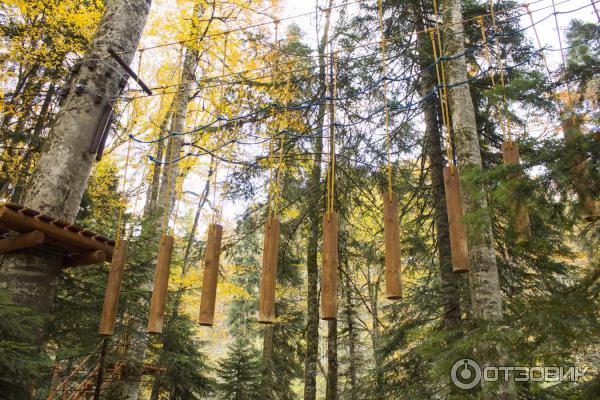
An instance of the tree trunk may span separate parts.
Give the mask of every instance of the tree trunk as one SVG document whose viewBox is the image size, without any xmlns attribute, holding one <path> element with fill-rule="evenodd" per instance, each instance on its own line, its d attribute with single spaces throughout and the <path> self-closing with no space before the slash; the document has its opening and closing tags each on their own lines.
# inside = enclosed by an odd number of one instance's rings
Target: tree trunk
<svg viewBox="0 0 600 400">
<path fill-rule="evenodd" d="M 273 376 L 275 372 L 274 370 L 273 357 L 273 346 L 274 326 L 270 324 L 268 325 L 264 325 L 263 338 L 262 370 L 262 382 L 264 399 L 271 400 L 275 400 L 276 398 L 274 391 L 274 385 Z"/>
<path fill-rule="evenodd" d="M 347 258 L 344 263 L 345 265 L 345 270 L 344 289 L 346 300 L 346 311 L 345 309 L 348 339 L 348 352 L 349 364 L 348 368 L 349 382 L 349 400 L 357 400 L 357 370 L 356 366 L 357 356 L 356 346 L 357 342 L 357 334 L 354 322 L 354 305 L 352 293 L 352 286 L 350 280 L 350 273 Z"/>
<path fill-rule="evenodd" d="M 452 128 L 460 171 L 464 210 L 466 215 L 478 215 L 477 224 L 466 223 L 470 269 L 469 275 L 473 318 L 485 322 L 502 322 L 503 316 L 501 292 L 492 232 L 491 219 L 483 186 L 473 178 L 482 171 L 482 161 L 474 108 L 469 89 L 465 57 L 456 55 L 464 54 L 465 48 L 464 28 L 462 21 L 462 9 L 460 0 L 447 0 L 444 12 L 444 35 L 449 39 L 444 42 L 445 54 L 449 59 L 446 63 L 447 80 L 449 87 L 449 103 L 451 114 Z M 517 399 L 513 383 L 508 382 L 494 387 L 484 387 L 484 397 L 491 399 Z M 486 355 L 493 348 L 499 355 L 495 358 L 480 360 L 485 365 L 507 365 L 506 350 L 494 344 L 482 344 Z"/>
<path fill-rule="evenodd" d="M 107 50 L 111 48 L 120 53 L 125 62 L 129 64 L 138 45 L 150 7 L 150 2 L 146 0 L 114 0 L 107 3 L 106 10 L 85 58 L 86 62 L 78 74 L 73 87 L 83 87 L 82 93 L 72 89 L 68 95 L 45 144 L 33 173 L 31 182 L 23 197 L 23 205 L 60 219 L 73 223 L 95 159 L 95 153 L 90 147 L 107 102 L 112 102 L 120 93 L 119 83 L 121 76 L 112 70 L 122 71 L 121 67 L 109 57 Z M 62 259 L 53 255 L 27 252 L 7 255 L 1 262 L 0 280 L 2 287 L 7 287 L 12 291 L 15 302 L 45 312 L 51 309 Z M 98 97 L 95 93 L 101 93 L 103 97 Z M 41 332 L 40 343 L 45 332 Z"/>
<path fill-rule="evenodd" d="M 326 400 L 337 400 L 338 390 L 338 367 L 337 344 L 337 320 L 328 320 L 328 353 L 327 357 L 328 361 L 326 391 Z"/>
<path fill-rule="evenodd" d="M 447 330 L 453 330 L 459 327 L 461 315 L 460 304 L 459 284 L 457 275 L 453 273 L 448 221 L 443 173 L 443 169 L 445 164 L 441 141 L 439 97 L 433 95 L 423 103 L 423 108 L 425 127 L 425 152 L 430 162 L 429 166 L 432 184 L 434 213 L 433 217 L 436 229 L 436 239 L 443 295 L 444 309 L 443 327 Z M 434 69 L 426 68 L 434 61 L 431 52 L 431 44 L 424 29 L 423 14 L 421 8 L 415 7 L 415 27 L 418 32 L 425 32 L 418 35 L 418 62 L 421 70 L 425 71 L 422 75 L 420 85 L 422 98 L 428 95 L 435 89 L 435 82 Z"/>
<path fill-rule="evenodd" d="M 316 400 L 316 382 L 318 357 L 319 323 L 318 274 L 318 247 L 319 241 L 322 205 L 321 198 L 321 168 L 323 145 L 324 121 L 326 108 L 323 101 L 319 106 L 318 113 L 317 130 L 319 134 L 315 138 L 313 146 L 314 152 L 314 160 L 308 184 L 308 188 L 315 194 L 311 197 L 316 201 L 309 201 L 307 206 L 312 208 L 308 214 L 309 222 L 309 237 L 307 245 L 307 313 L 306 346 L 306 352 L 304 370 L 304 400 Z M 319 88 L 318 93 L 319 97 L 324 96 L 326 91 L 326 65 L 325 52 L 329 37 L 330 13 L 326 13 L 326 17 L 324 29 L 319 46 Z M 329 0 L 330 7 L 333 0 Z"/>
</svg>

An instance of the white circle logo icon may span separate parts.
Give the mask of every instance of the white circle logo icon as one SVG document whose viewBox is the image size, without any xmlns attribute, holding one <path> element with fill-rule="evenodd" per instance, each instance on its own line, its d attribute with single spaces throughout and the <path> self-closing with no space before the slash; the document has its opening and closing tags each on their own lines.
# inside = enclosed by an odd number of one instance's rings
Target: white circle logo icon
<svg viewBox="0 0 600 400">
<path fill-rule="evenodd" d="M 461 359 L 454 363 L 451 370 L 451 380 L 458 388 L 466 390 L 476 387 L 481 381 L 482 376 L 480 366 L 474 360 L 468 359 Z"/>
</svg>

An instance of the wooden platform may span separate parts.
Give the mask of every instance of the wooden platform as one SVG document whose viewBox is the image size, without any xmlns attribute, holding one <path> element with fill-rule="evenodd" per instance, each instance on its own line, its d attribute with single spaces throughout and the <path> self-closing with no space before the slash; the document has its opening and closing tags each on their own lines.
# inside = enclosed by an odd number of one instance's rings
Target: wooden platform
<svg viewBox="0 0 600 400">
<path fill-rule="evenodd" d="M 112 260 L 115 244 L 114 240 L 102 235 L 78 226 L 49 216 L 28 208 L 12 203 L 0 204 L 0 254 L 12 251 L 36 247 L 49 252 L 62 255 L 65 267 L 93 264 Z"/>
</svg>

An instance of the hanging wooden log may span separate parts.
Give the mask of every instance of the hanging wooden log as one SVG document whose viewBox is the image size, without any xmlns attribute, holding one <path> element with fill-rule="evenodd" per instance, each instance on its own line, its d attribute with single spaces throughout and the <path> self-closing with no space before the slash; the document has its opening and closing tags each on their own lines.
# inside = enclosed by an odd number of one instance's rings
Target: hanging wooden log
<svg viewBox="0 0 600 400">
<path fill-rule="evenodd" d="M 519 239 L 524 239 L 530 232 L 529 228 L 530 224 L 529 213 L 527 207 L 523 202 L 519 196 L 515 194 L 511 209 L 513 216 L 513 230 L 519 235 Z M 517 144 L 514 141 L 510 140 L 508 141 L 504 141 L 502 145 L 503 159 L 506 166 L 520 165 L 520 157 Z M 520 171 L 509 178 L 516 180 L 522 179 L 524 174 Z"/>
<path fill-rule="evenodd" d="M 280 223 L 278 219 L 270 218 L 265 225 L 263 254 L 261 280 L 260 285 L 259 310 L 259 323 L 270 324 L 275 323 L 275 299 L 278 253 L 280 234 Z"/>
<path fill-rule="evenodd" d="M 334 212 L 326 212 L 323 218 L 323 239 L 322 262 L 321 295 L 321 318 L 324 320 L 333 320 L 337 319 L 337 275 L 338 253 L 338 237 L 337 214 Z"/>
<path fill-rule="evenodd" d="M 589 222 L 597 221 L 600 217 L 600 211 L 598 207 L 597 202 L 590 190 L 591 185 L 590 178 L 591 174 L 589 165 L 587 160 L 583 160 L 580 158 L 573 169 L 572 180 L 575 191 L 578 197 L 582 218 Z M 580 136 L 579 127 L 575 118 L 566 118 L 561 121 L 562 131 L 567 142 L 573 141 Z"/>
<path fill-rule="evenodd" d="M 123 275 L 128 249 L 129 242 L 126 240 L 121 240 L 118 244 L 111 263 L 105 294 L 102 314 L 99 331 L 99 334 L 103 336 L 113 336 L 116 320 L 119 300 Z"/>
<path fill-rule="evenodd" d="M 14 237 L 9 238 L 0 240 L 0 254 L 12 251 L 24 249 L 34 247 L 43 243 L 45 239 L 45 235 L 39 231 L 34 231 L 27 233 L 18 235 Z"/>
<path fill-rule="evenodd" d="M 466 232 L 464 225 L 462 221 L 463 213 L 462 199 L 459 180 L 459 173 L 457 167 L 444 167 L 443 171 L 444 179 L 449 229 L 453 269 L 454 273 L 464 273 L 469 271 L 469 266 L 467 245 Z"/>
<path fill-rule="evenodd" d="M 223 227 L 217 224 L 210 224 L 208 230 L 208 236 L 206 244 L 204 263 L 204 270 L 202 290 L 199 318 L 199 324 L 205 326 L 212 326 L 214 323 L 214 317 L 216 300 L 216 296 L 219 268 L 219 264 Z"/>
<path fill-rule="evenodd" d="M 151 299 L 150 312 L 147 332 L 153 334 L 158 334 L 162 333 L 166 301 L 171 260 L 174 243 L 174 237 L 167 235 L 162 235 L 159 247 L 153 290 Z"/>
<path fill-rule="evenodd" d="M 401 265 L 400 236 L 398 213 L 398 197 L 396 193 L 392 192 L 387 192 L 383 194 L 384 202 L 384 228 L 385 250 L 385 279 L 386 287 L 385 296 L 389 299 L 396 300 L 402 298 Z"/>
</svg>

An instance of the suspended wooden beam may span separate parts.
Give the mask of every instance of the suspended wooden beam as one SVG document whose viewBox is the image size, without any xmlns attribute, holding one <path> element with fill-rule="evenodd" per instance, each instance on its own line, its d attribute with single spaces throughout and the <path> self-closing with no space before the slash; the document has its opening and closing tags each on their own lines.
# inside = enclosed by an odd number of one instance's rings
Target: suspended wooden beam
<svg viewBox="0 0 600 400">
<path fill-rule="evenodd" d="M 578 197 L 582 218 L 589 222 L 597 221 L 600 217 L 600 212 L 597 203 L 590 190 L 591 185 L 590 178 L 591 174 L 589 165 L 587 160 L 581 160 L 581 157 L 573 169 L 572 178 L 573 186 Z M 573 141 L 581 135 L 578 124 L 574 116 L 573 118 L 566 118 L 561 121 L 561 124 L 565 139 L 568 142 Z"/>
<path fill-rule="evenodd" d="M 44 244 L 48 244 L 59 247 L 64 250 L 65 254 L 81 253 L 98 250 L 104 251 L 108 260 L 112 258 L 114 247 L 114 241 L 91 231 L 78 227 L 74 225 L 43 214 L 37 211 L 9 203 L 0 206 L 0 226 L 8 230 L 19 233 L 28 233 L 34 231 L 38 231 L 44 234 Z"/>
<path fill-rule="evenodd" d="M 102 314 L 99 331 L 99 334 L 103 336 L 109 336 L 113 335 L 115 326 L 123 276 L 129 244 L 127 240 L 120 240 L 117 246 L 116 251 L 111 264 L 107 285 L 105 290 L 105 294 Z"/>
<path fill-rule="evenodd" d="M 463 213 L 462 199 L 459 180 L 459 173 L 456 167 L 450 166 L 443 169 L 449 229 L 453 269 L 454 273 L 464 273 L 469 271 L 469 266 L 467 244 L 466 231 L 462 221 Z"/>
<path fill-rule="evenodd" d="M 168 284 L 171 260 L 174 243 L 174 237 L 167 235 L 162 235 L 159 246 L 154 283 L 150 307 L 150 311 L 147 332 L 151 334 L 158 334 L 162 333 L 164 321 L 164 315 L 168 288 Z"/>
<path fill-rule="evenodd" d="M 274 218 L 270 218 L 265 225 L 263 254 L 261 280 L 260 285 L 259 308 L 259 323 L 270 324 L 275 323 L 275 299 L 278 253 L 280 234 L 280 221 Z"/>
<path fill-rule="evenodd" d="M 337 274 L 338 252 L 338 237 L 337 214 L 334 212 L 326 212 L 323 218 L 323 240 L 322 263 L 321 292 L 321 318 L 324 320 L 333 320 L 337 319 Z"/>
<path fill-rule="evenodd" d="M 45 235 L 39 231 L 34 231 L 27 233 L 18 235 L 14 237 L 9 238 L 0 240 L 0 254 L 12 251 L 24 249 L 34 247 L 43 243 L 45 239 Z"/>
<path fill-rule="evenodd" d="M 208 235 L 205 252 L 203 281 L 199 317 L 199 324 L 205 326 L 212 326 L 214 323 L 214 318 L 216 299 L 216 294 L 218 278 L 219 264 L 223 227 L 217 224 L 210 224 L 208 230 Z"/>
<path fill-rule="evenodd" d="M 65 259 L 64 266 L 71 267 L 96 264 L 106 262 L 106 253 L 102 250 L 96 250 L 89 252 L 79 253 L 73 256 L 70 256 Z"/>
<path fill-rule="evenodd" d="M 400 236 L 398 212 L 398 197 L 396 193 L 392 192 L 387 192 L 383 194 L 384 204 L 384 228 L 385 250 L 385 282 L 386 286 L 385 295 L 387 299 L 396 300 L 402 298 L 401 265 Z"/>
<path fill-rule="evenodd" d="M 530 233 L 530 222 L 528 209 L 522 200 L 521 197 L 515 194 L 511 205 L 511 210 L 513 217 L 513 230 L 519 235 L 519 239 L 524 239 Z M 520 157 L 517 144 L 514 141 L 510 140 L 502 142 L 502 148 L 504 164 L 508 166 L 520 165 Z M 519 172 L 510 176 L 511 179 L 518 180 L 523 178 L 523 174 L 520 170 Z"/>
</svg>

